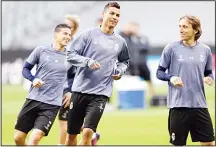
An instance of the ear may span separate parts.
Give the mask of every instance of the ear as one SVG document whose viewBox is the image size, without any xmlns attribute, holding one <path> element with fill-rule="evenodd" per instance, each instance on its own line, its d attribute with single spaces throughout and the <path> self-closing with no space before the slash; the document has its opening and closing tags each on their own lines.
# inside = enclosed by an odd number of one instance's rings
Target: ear
<svg viewBox="0 0 216 147">
<path fill-rule="evenodd" d="M 104 10 L 101 14 L 101 17 L 104 18 L 105 13 Z"/>
<path fill-rule="evenodd" d="M 54 39 L 58 38 L 57 37 L 57 34 L 55 32 L 54 34 Z"/>
<path fill-rule="evenodd" d="M 198 33 L 198 30 L 194 30 L 194 34 Z"/>
</svg>

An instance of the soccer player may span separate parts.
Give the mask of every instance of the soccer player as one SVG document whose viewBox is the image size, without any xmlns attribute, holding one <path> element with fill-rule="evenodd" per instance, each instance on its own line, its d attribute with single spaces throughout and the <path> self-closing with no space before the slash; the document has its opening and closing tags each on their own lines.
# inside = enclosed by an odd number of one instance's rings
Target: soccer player
<svg viewBox="0 0 216 147">
<path fill-rule="evenodd" d="M 71 29 L 68 25 L 64 24 L 60 24 L 55 27 L 54 34 L 54 41 L 52 45 L 44 45 L 36 47 L 27 59 L 24 65 L 22 73 L 25 78 L 32 82 L 28 95 L 19 115 L 15 126 L 14 139 L 16 145 L 38 145 L 41 139 L 45 136 L 47 136 L 53 124 L 62 103 L 63 84 L 66 79 L 67 68 L 66 55 L 66 51 L 65 47 L 71 39 Z M 36 73 L 35 75 L 31 75 L 31 69 L 37 64 Z M 27 144 L 25 140 L 28 134 L 28 133 L 31 129 L 32 131 Z"/>
<path fill-rule="evenodd" d="M 77 136 L 80 132 L 80 129 L 84 122 L 84 126 L 82 134 L 82 138 L 79 144 L 82 145 L 91 145 L 91 139 L 93 134 L 96 130 L 105 107 L 107 100 L 111 95 L 113 87 L 112 84 L 114 80 L 119 80 L 126 70 L 128 66 L 129 56 L 126 43 L 124 39 L 113 31 L 118 22 L 120 17 L 120 5 L 116 2 L 110 2 L 106 4 L 102 13 L 103 21 L 101 26 L 88 29 L 83 32 L 80 36 L 75 39 L 70 48 L 67 55 L 67 60 L 74 65 L 77 66 L 77 69 L 72 88 L 72 97 L 71 102 L 69 107 L 68 120 L 68 125 L 66 141 L 65 145 L 77 145 Z"/>
<path fill-rule="evenodd" d="M 151 74 L 147 64 L 147 56 L 149 52 L 150 48 L 150 44 L 149 43 L 148 38 L 140 33 L 140 26 L 138 23 L 134 22 L 130 21 L 132 22 L 127 23 L 124 28 L 123 31 L 119 33 L 126 41 L 127 42 L 128 48 L 130 55 L 130 66 L 128 69 L 128 73 L 133 76 L 139 76 L 144 80 L 147 82 L 149 95 L 152 98 L 154 94 L 154 90 L 153 83 L 151 78 Z"/>
<path fill-rule="evenodd" d="M 180 36 L 181 40 L 167 45 L 164 49 L 161 58 L 157 72 L 157 78 L 164 81 L 168 81 L 169 89 L 168 97 L 167 101 L 167 105 L 169 109 L 169 115 L 168 126 L 170 138 L 170 143 L 174 145 L 186 145 L 186 142 L 189 131 L 193 142 L 199 142 L 203 145 L 215 145 L 214 139 L 215 140 L 212 122 L 208 109 L 204 89 L 204 83 L 208 84 L 209 86 L 213 86 L 212 62 L 212 56 L 210 48 L 206 45 L 198 41 L 202 33 L 199 17 L 187 15 L 180 18 L 179 22 L 179 26 Z M 166 69 L 168 72 L 166 73 Z"/>
<path fill-rule="evenodd" d="M 72 95 L 71 89 L 73 81 L 75 74 L 75 70 L 74 66 L 68 65 L 70 66 L 67 72 L 67 79 L 64 85 L 63 96 L 63 104 L 60 109 L 59 112 L 58 118 L 59 120 L 59 132 L 60 130 L 59 137 L 59 145 L 63 145 L 65 142 L 66 137 L 67 133 L 67 131 L 66 133 L 67 128 L 68 110 L 69 108 L 67 104 L 66 103 L 69 99 L 69 102 Z M 73 39 L 75 34 L 77 31 L 78 30 L 80 21 L 79 16 L 75 15 L 66 15 L 65 18 L 64 23 L 71 27 L 71 40 L 69 44 L 68 43 L 67 48 L 71 45 Z"/>
<path fill-rule="evenodd" d="M 69 107 L 65 107 L 68 106 L 66 102 L 68 102 L 70 99 L 72 95 L 72 91 L 71 90 L 76 70 L 74 66 L 70 65 L 70 67 L 68 71 L 67 72 L 67 80 L 64 85 L 63 98 L 63 104 L 60 109 L 59 112 L 58 118 L 59 120 L 59 131 L 60 129 L 59 138 L 59 145 L 64 145 L 67 133 L 67 125 L 68 113 Z M 64 22 L 69 26 L 71 27 L 71 40 L 67 47 L 68 48 L 69 48 L 74 38 L 74 36 L 77 31 L 79 27 L 80 19 L 78 15 L 66 15 L 65 18 Z M 100 137 L 100 135 L 99 133 L 95 133 L 92 138 L 92 145 L 96 145 Z M 81 130 L 82 132 L 82 129 Z"/>
</svg>

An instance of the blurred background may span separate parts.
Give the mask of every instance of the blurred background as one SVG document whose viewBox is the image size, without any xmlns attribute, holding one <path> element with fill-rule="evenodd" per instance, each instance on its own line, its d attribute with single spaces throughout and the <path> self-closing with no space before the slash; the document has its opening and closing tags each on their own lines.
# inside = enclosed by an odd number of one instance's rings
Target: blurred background
<svg viewBox="0 0 216 147">
<path fill-rule="evenodd" d="M 98 131 L 101 135 L 98 145 L 169 145 L 169 136 L 167 127 L 168 111 L 166 107 L 167 83 L 156 79 L 156 71 L 161 53 L 166 44 L 179 40 L 178 22 L 180 17 L 186 14 L 195 15 L 200 17 L 203 32 L 200 41 L 210 46 L 213 54 L 213 63 L 215 63 L 215 3 L 206 1 L 200 2 L 179 2 L 168 2 L 164 1 L 158 2 L 124 1 L 120 1 L 121 11 L 121 15 L 119 23 L 115 31 L 124 37 L 128 43 L 129 51 L 132 57 L 131 64 L 132 65 L 127 74 L 119 81 L 114 83 L 114 91 L 109 103 L 107 105 L 103 116 L 98 127 Z M 101 13 L 107 1 L 86 1 L 81 2 L 75 1 L 60 2 L 60 1 L 40 2 L 34 1 L 24 2 L 3 1 L 2 4 L 2 125 L 2 145 L 14 145 L 13 138 L 14 125 L 18 114 L 25 100 L 30 83 L 24 79 L 21 73 L 23 64 L 25 60 L 35 47 L 42 44 L 50 44 L 53 40 L 53 32 L 54 28 L 58 23 L 62 23 L 66 14 L 76 14 L 80 16 L 80 26 L 77 35 L 85 29 L 99 25 L 98 21 L 101 17 Z M 214 87 L 205 86 L 206 93 L 210 114 L 215 125 L 215 92 Z M 58 145 L 58 121 L 56 121 L 51 130 L 50 134 L 42 140 L 41 144 L 48 145 Z M 200 143 L 192 143 L 189 135 L 188 141 L 188 145 L 196 145 Z M 215 64 L 213 64 L 213 69 L 215 72 Z"/>
</svg>

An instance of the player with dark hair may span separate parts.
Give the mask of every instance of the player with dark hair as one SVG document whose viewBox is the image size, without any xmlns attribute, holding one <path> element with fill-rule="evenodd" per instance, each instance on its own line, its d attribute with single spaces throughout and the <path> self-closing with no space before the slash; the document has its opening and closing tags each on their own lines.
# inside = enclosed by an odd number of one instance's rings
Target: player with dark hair
<svg viewBox="0 0 216 147">
<path fill-rule="evenodd" d="M 68 25 L 64 24 L 60 24 L 55 27 L 54 36 L 54 41 L 52 45 L 44 45 L 36 47 L 27 59 L 24 65 L 22 73 L 25 78 L 32 82 L 28 95 L 24 104 L 19 114 L 17 122 L 15 126 L 14 139 L 16 145 L 38 145 L 41 139 L 45 136 L 47 136 L 53 124 L 62 103 L 63 85 L 66 79 L 67 68 L 66 55 L 66 50 L 65 48 L 71 39 L 71 29 Z M 37 66 L 35 75 L 31 75 L 31 70 L 35 65 Z M 26 138 L 30 130 L 32 130 L 28 143 L 26 143 Z"/>
<path fill-rule="evenodd" d="M 113 80 L 119 80 L 126 70 L 128 66 L 129 56 L 126 43 L 124 39 L 113 31 L 118 22 L 120 17 L 120 5 L 116 2 L 109 2 L 105 7 L 102 13 L 103 22 L 102 22 L 101 26 L 95 27 L 84 31 L 80 36 L 75 39 L 70 48 L 67 55 L 67 60 L 75 66 L 78 67 L 75 76 L 72 88 L 72 95 L 68 117 L 68 128 L 67 132 L 66 145 L 77 145 L 77 136 L 80 132 L 80 129 L 84 122 L 84 126 L 82 134 L 82 138 L 79 145 L 91 145 L 91 139 L 93 134 L 96 130 L 108 99 L 112 93 L 113 85 L 112 87 Z"/>
</svg>

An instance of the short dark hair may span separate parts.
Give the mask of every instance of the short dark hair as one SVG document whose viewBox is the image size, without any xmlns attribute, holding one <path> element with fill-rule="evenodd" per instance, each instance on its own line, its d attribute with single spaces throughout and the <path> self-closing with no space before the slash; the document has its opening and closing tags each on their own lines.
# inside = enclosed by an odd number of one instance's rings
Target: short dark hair
<svg viewBox="0 0 216 147">
<path fill-rule="evenodd" d="M 58 32 L 61 31 L 59 30 L 63 28 L 67 28 L 71 29 L 71 27 L 66 24 L 58 24 L 55 28 L 54 32 Z"/>
<path fill-rule="evenodd" d="M 108 2 L 105 6 L 103 11 L 105 11 L 110 7 L 114 7 L 118 9 L 120 9 L 120 5 L 116 2 Z"/>
</svg>

